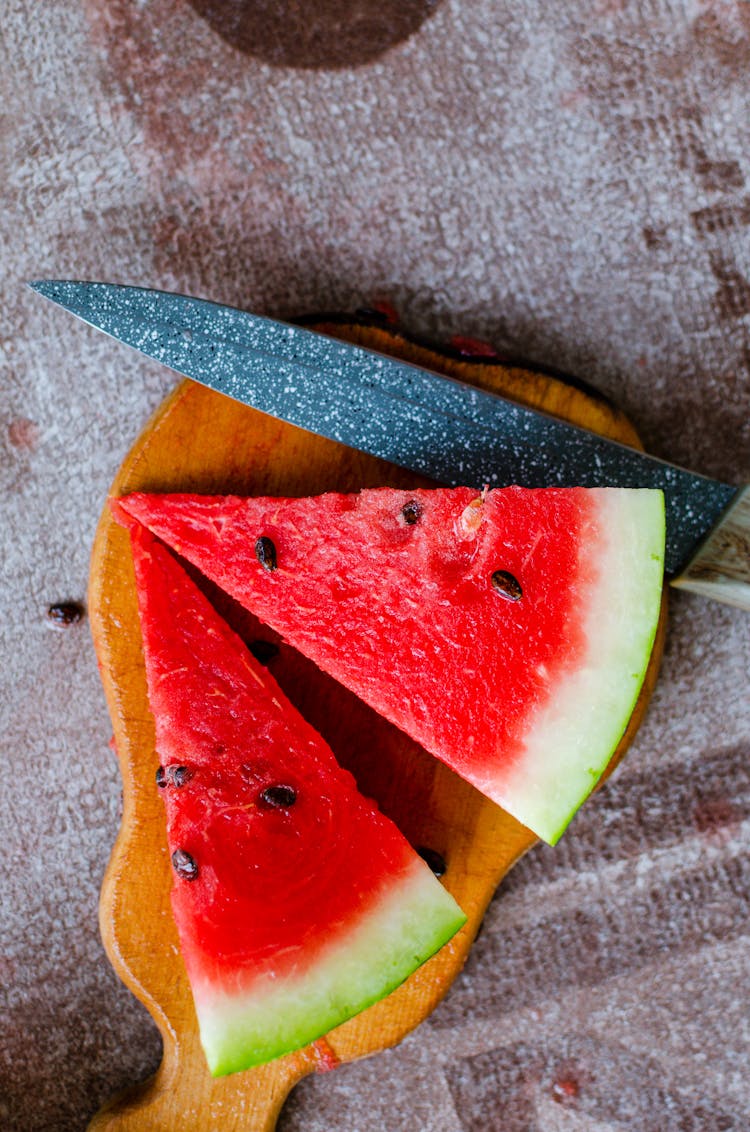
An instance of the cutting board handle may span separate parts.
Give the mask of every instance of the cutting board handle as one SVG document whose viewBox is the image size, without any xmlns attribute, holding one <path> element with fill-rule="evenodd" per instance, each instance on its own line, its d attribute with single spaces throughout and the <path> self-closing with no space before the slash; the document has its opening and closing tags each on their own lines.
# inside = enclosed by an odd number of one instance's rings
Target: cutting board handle
<svg viewBox="0 0 750 1132">
<path fill-rule="evenodd" d="M 316 1048 L 317 1044 L 248 1074 L 211 1080 L 204 1072 L 194 1072 L 200 1054 L 183 1052 L 179 1058 L 167 1057 L 155 1075 L 136 1087 L 128 1089 L 112 1098 L 96 1115 L 88 1126 L 88 1132 L 143 1132 L 147 1129 L 164 1132 L 273 1132 L 283 1105 L 291 1089 L 304 1075 L 326 1067 L 321 1063 L 326 1057 Z"/>
<path fill-rule="evenodd" d="M 750 611 L 750 485 L 740 489 L 719 523 L 701 545 L 683 573 L 672 581 L 674 586 Z"/>
</svg>

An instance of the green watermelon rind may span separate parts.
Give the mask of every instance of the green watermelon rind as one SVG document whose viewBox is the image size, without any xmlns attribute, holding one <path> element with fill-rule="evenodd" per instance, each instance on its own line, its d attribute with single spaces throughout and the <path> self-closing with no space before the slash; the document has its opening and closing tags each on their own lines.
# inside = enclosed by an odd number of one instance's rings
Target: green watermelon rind
<svg viewBox="0 0 750 1132">
<path fill-rule="evenodd" d="M 665 514 L 663 493 L 646 489 L 596 489 L 601 542 L 595 549 L 598 580 L 592 588 L 584 628 L 588 645 L 586 654 L 567 679 L 569 686 L 558 688 L 550 706 L 541 710 L 524 738 L 525 758 L 519 773 L 504 784 L 503 792 L 493 791 L 493 798 L 545 841 L 554 846 L 583 801 L 602 776 L 627 727 L 647 673 L 660 615 L 664 574 Z M 525 766 L 534 766 L 534 779 L 523 776 Z M 554 761 L 542 756 L 554 750 Z"/>
<path fill-rule="evenodd" d="M 285 975 L 282 985 L 263 987 L 256 978 L 230 994 L 203 980 L 199 972 L 190 975 L 202 1043 L 211 1074 L 216 1078 L 271 1061 L 289 1052 L 304 1047 L 392 992 L 455 935 L 468 919 L 451 896 L 437 881 L 424 863 L 417 858 L 401 878 L 389 884 L 388 891 L 362 913 L 354 926 L 332 927 L 330 942 L 308 967 L 295 976 Z"/>
</svg>

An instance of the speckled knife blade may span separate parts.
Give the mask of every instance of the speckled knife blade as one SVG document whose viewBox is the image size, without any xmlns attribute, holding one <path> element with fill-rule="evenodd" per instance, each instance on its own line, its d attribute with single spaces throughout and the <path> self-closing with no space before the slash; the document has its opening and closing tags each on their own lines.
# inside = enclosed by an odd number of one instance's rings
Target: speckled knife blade
<svg viewBox="0 0 750 1132">
<path fill-rule="evenodd" d="M 299 327 L 196 298 L 148 289 L 102 283 L 38 280 L 31 287 L 91 325 L 186 376 L 289 423 L 385 459 L 446 484 L 548 486 L 620 486 L 661 488 L 665 492 L 667 515 L 666 573 L 677 574 L 730 504 L 738 489 L 666 463 L 540 412 L 419 367 Z"/>
</svg>

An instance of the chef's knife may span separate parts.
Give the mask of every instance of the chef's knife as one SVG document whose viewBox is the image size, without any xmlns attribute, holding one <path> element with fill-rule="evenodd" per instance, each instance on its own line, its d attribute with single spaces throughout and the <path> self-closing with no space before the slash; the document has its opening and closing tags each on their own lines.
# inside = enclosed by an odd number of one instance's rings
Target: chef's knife
<svg viewBox="0 0 750 1132">
<path fill-rule="evenodd" d="M 190 378 L 292 424 L 396 463 L 448 485 L 613 486 L 661 488 L 665 495 L 667 522 L 666 572 L 674 585 L 750 610 L 750 487 L 738 488 L 683 469 L 473 386 L 307 329 L 196 298 L 148 289 L 101 283 L 42 280 L 29 286 L 91 325 Z"/>
</svg>

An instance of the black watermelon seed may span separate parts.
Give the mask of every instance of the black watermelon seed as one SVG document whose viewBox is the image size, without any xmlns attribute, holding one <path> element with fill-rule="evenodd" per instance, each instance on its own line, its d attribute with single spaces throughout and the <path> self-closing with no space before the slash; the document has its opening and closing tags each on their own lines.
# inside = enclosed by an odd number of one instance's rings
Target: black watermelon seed
<svg viewBox="0 0 750 1132">
<path fill-rule="evenodd" d="M 179 788 L 185 785 L 193 776 L 194 772 L 189 767 L 183 766 L 167 768 L 167 776 L 172 785 Z"/>
<path fill-rule="evenodd" d="M 406 524 L 413 525 L 417 523 L 422 513 L 422 508 L 418 501 L 411 500 L 403 506 L 401 513 Z"/>
<path fill-rule="evenodd" d="M 436 851 L 428 847 L 418 846 L 416 851 L 420 857 L 424 860 L 436 877 L 440 877 L 445 874 L 447 867 L 444 857 Z"/>
<path fill-rule="evenodd" d="M 252 654 L 259 663 L 266 665 L 279 654 L 279 647 L 272 642 L 259 639 L 250 642 L 249 649 Z"/>
<path fill-rule="evenodd" d="M 64 630 L 76 623 L 81 621 L 84 615 L 83 606 L 76 602 L 61 602 L 52 604 L 47 608 L 47 615 L 48 623 L 51 628 L 58 630 Z"/>
<path fill-rule="evenodd" d="M 287 785 L 280 784 L 278 785 L 272 785 L 263 790 L 260 796 L 260 800 L 267 805 L 276 808 L 287 808 L 295 803 L 297 795 L 295 789 Z"/>
<path fill-rule="evenodd" d="M 513 601 L 519 601 L 522 596 L 522 589 L 520 584 L 513 574 L 507 571 L 501 570 L 497 570 L 492 574 L 491 579 L 492 586 L 499 595 L 508 600 Z"/>
<path fill-rule="evenodd" d="M 162 788 L 166 787 L 166 777 L 165 768 L 160 765 L 156 772 L 156 783 L 157 787 Z"/>
<path fill-rule="evenodd" d="M 184 850 L 178 849 L 172 853 L 171 860 L 176 873 L 181 877 L 188 880 L 194 880 L 198 875 L 198 865 L 192 856 Z"/>
<path fill-rule="evenodd" d="M 271 539 L 266 536 L 261 536 L 256 540 L 255 547 L 255 554 L 260 564 L 269 572 L 274 571 L 277 567 L 277 558 L 275 545 Z"/>
</svg>

